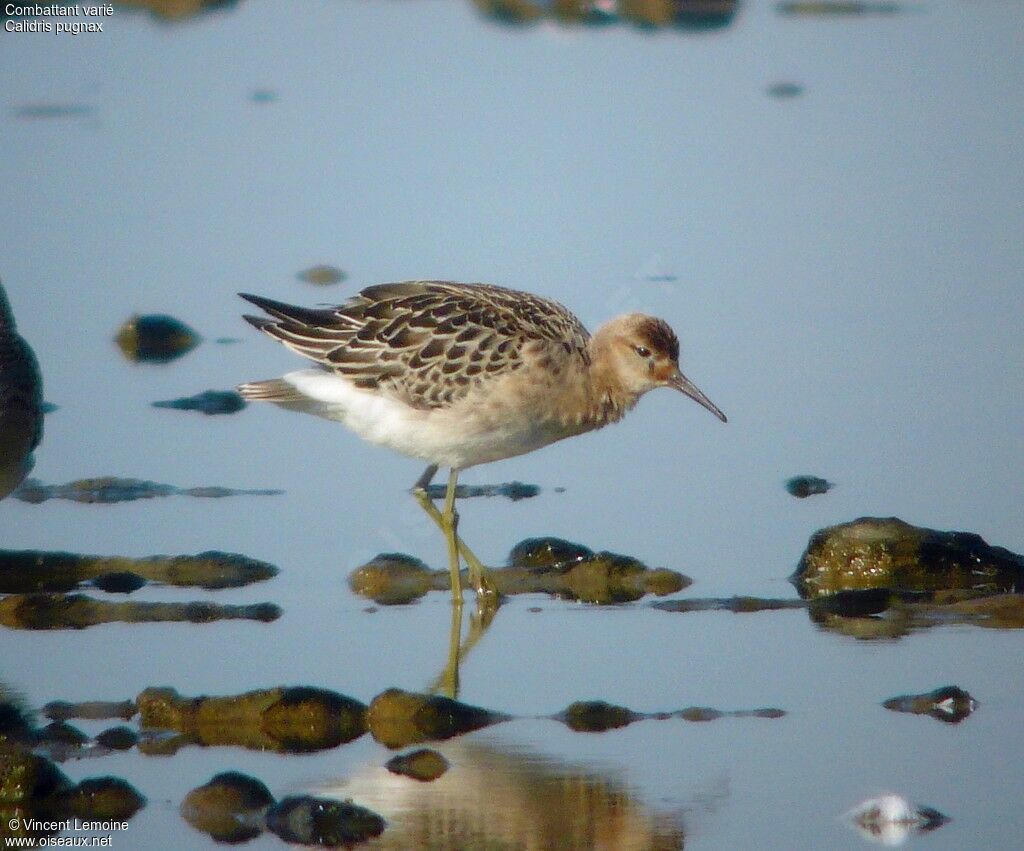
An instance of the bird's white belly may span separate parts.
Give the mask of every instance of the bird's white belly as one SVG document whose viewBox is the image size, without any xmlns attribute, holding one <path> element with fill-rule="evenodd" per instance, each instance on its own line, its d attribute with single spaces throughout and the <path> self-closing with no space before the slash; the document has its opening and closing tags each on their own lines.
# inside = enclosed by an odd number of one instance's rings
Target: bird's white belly
<svg viewBox="0 0 1024 851">
<path fill-rule="evenodd" d="M 285 375 L 282 379 L 291 384 L 310 402 L 303 410 L 344 424 L 364 440 L 441 466 L 461 469 L 529 452 L 566 436 L 550 427 L 530 421 L 529 417 L 510 415 L 498 417 L 463 406 L 459 410 L 443 409 L 419 410 L 374 391 L 360 389 L 344 378 L 318 370 L 302 370 Z"/>
</svg>

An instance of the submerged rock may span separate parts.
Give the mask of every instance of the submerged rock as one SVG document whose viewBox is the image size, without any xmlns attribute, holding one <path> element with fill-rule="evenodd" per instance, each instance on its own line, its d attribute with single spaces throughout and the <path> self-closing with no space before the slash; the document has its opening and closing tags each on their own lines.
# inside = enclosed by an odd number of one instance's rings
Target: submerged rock
<svg viewBox="0 0 1024 851">
<path fill-rule="evenodd" d="M 307 283 L 323 286 L 336 284 L 342 282 L 347 278 L 347 274 L 342 270 L 336 267 L 325 264 L 320 264 L 308 268 L 298 273 L 297 277 L 301 280 Z"/>
<path fill-rule="evenodd" d="M 504 25 L 529 25 L 545 19 L 552 19 L 563 25 L 575 24 L 605 26 L 621 21 L 628 22 L 645 29 L 672 27 L 687 29 L 709 29 L 727 26 L 735 14 L 739 0 L 616 0 L 525 0 L 474 0 L 474 4 L 487 17 Z"/>
<path fill-rule="evenodd" d="M 819 477 L 807 475 L 801 475 L 789 479 L 786 483 L 786 489 L 792 495 L 798 498 L 805 498 L 812 495 L 824 494 L 834 487 L 833 483 Z"/>
<path fill-rule="evenodd" d="M 39 741 L 65 744 L 79 746 L 89 743 L 90 737 L 76 727 L 63 721 L 54 721 L 41 729 L 38 733 Z"/>
<path fill-rule="evenodd" d="M 53 701 L 46 704 L 42 711 L 44 716 L 53 720 L 67 720 L 73 718 L 96 720 L 117 718 L 130 719 L 136 714 L 137 710 L 133 701 L 108 702 L 104 701 L 91 701 L 75 703 L 60 701 Z"/>
<path fill-rule="evenodd" d="M 209 551 L 192 556 L 153 556 L 142 558 L 86 555 L 32 550 L 0 550 L 0 593 L 28 593 L 40 591 L 69 591 L 88 581 L 105 591 L 126 593 L 139 587 L 144 580 L 180 587 L 199 587 L 210 590 L 241 587 L 271 578 L 279 573 L 277 568 L 268 563 L 237 554 Z"/>
<path fill-rule="evenodd" d="M 409 777 L 422 782 L 429 782 L 435 780 L 444 774 L 449 769 L 449 764 L 443 755 L 433 750 L 424 748 L 409 753 L 396 756 L 387 762 L 385 767 L 392 773 Z"/>
<path fill-rule="evenodd" d="M 537 496 L 541 490 L 540 486 L 515 481 L 494 485 L 467 485 L 461 484 L 456 486 L 456 495 L 458 499 L 501 496 L 507 498 L 513 502 Z M 426 486 L 425 491 L 430 498 L 435 500 L 442 499 L 446 496 L 446 486 L 441 484 L 435 484 Z"/>
<path fill-rule="evenodd" d="M 201 342 L 201 338 L 192 328 L 171 316 L 160 314 L 140 315 L 136 314 L 126 321 L 117 332 L 115 341 L 127 359 L 136 362 L 166 363 L 180 357 L 193 349 Z"/>
<path fill-rule="evenodd" d="M 896 518 L 861 518 L 854 521 L 820 530 L 813 535 L 791 580 L 802 596 L 811 598 L 840 591 L 888 588 L 897 591 L 934 591 L 942 589 L 963 589 L 990 594 L 1009 591 L 1024 584 L 1024 557 L 999 547 L 990 546 L 979 535 L 963 532 L 944 532 L 913 526 Z"/>
<path fill-rule="evenodd" d="M 180 805 L 179 811 L 183 818 L 195 828 L 211 836 L 215 841 L 233 844 L 245 842 L 261 834 L 263 817 L 275 800 L 265 785 L 255 778 L 233 770 L 215 775 L 209 782 L 190 791 Z"/>
<path fill-rule="evenodd" d="M 397 605 L 409 603 L 423 596 L 431 590 L 441 590 L 449 587 L 449 579 L 446 571 L 433 571 L 423 561 L 401 553 L 382 553 L 349 574 L 348 585 L 354 593 L 373 600 L 382 605 Z"/>
<path fill-rule="evenodd" d="M 204 601 L 187 603 L 117 602 L 95 599 L 82 594 L 37 593 L 33 594 L 10 594 L 0 599 L 0 625 L 21 629 L 79 629 L 102 623 L 119 622 L 178 622 L 203 623 L 229 619 L 243 619 L 267 622 L 275 620 L 282 614 L 280 608 L 271 603 L 247 605 L 222 605 Z"/>
<path fill-rule="evenodd" d="M 191 741 L 203 745 L 235 745 L 253 749 L 300 753 L 332 748 L 361 736 L 366 730 L 366 707 L 358 701 L 335 692 L 309 687 L 292 687 L 260 690 L 229 697 L 183 697 L 171 688 L 149 688 L 136 699 L 143 727 L 177 731 L 187 735 Z"/>
<path fill-rule="evenodd" d="M 61 793 L 60 798 L 65 813 L 85 821 L 95 820 L 106 821 L 126 821 L 145 805 L 146 799 L 125 780 L 113 777 L 88 778 L 68 791 Z"/>
<path fill-rule="evenodd" d="M 395 749 L 423 742 L 449 739 L 493 724 L 508 720 L 509 716 L 466 704 L 442 696 L 408 692 L 393 687 L 374 697 L 367 712 L 367 721 L 370 732 L 376 740 L 387 747 Z"/>
<path fill-rule="evenodd" d="M 338 801 L 307 796 L 295 796 L 285 798 L 271 807 L 266 816 L 267 828 L 286 842 L 308 845 L 317 845 L 333 847 L 363 842 L 381 834 L 386 826 L 384 819 L 372 811 L 347 801 Z"/>
<path fill-rule="evenodd" d="M 263 496 L 280 495 L 283 491 L 276 489 L 233 489 L 216 486 L 185 488 L 143 480 L 112 477 L 99 477 L 72 481 L 61 485 L 46 485 L 35 479 L 27 479 L 14 493 L 15 498 L 28 503 L 37 504 L 52 499 L 62 499 L 83 503 L 98 504 L 108 504 L 180 495 L 204 498 L 219 498 L 231 496 Z"/>
<path fill-rule="evenodd" d="M 601 732 L 626 726 L 644 717 L 624 707 L 618 706 L 602 701 L 579 701 L 571 704 L 554 718 L 562 721 L 572 730 L 578 732 Z"/>
<path fill-rule="evenodd" d="M 889 710 L 920 715 L 928 715 L 938 720 L 948 723 L 958 723 L 971 715 L 977 707 L 977 703 L 969 693 L 956 686 L 945 686 L 923 694 L 897 696 L 884 701 L 882 705 Z"/>
<path fill-rule="evenodd" d="M 121 725 L 116 727 L 108 728 L 96 736 L 96 743 L 102 747 L 117 751 L 129 750 L 138 743 L 139 736 L 136 731 L 126 726 Z"/>
<path fill-rule="evenodd" d="M 245 408 L 247 404 L 244 398 L 235 391 L 222 391 L 208 390 L 193 396 L 161 401 L 153 402 L 152 407 L 181 410 L 196 411 L 206 415 L 221 415 L 235 413 Z"/>
<path fill-rule="evenodd" d="M 787 2 L 780 2 L 775 6 L 780 14 L 790 16 L 829 16 L 852 17 L 874 15 L 894 15 L 905 11 L 907 7 L 900 3 L 892 2 L 870 2 L 870 0 L 787 0 Z"/>
</svg>

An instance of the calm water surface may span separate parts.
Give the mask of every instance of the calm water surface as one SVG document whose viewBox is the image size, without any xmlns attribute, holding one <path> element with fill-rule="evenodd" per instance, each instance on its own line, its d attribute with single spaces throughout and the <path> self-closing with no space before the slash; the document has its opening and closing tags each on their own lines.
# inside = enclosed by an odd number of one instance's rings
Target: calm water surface
<svg viewBox="0 0 1024 851">
<path fill-rule="evenodd" d="M 559 298 L 590 324 L 635 308 L 667 317 L 682 337 L 684 369 L 731 418 L 727 427 L 676 394 L 652 393 L 623 425 L 465 474 L 467 484 L 517 479 L 543 487 L 535 500 L 469 500 L 460 508 L 466 540 L 492 564 L 524 537 L 555 535 L 683 571 L 696 581 L 684 595 L 794 595 L 786 580 L 814 530 L 865 515 L 897 516 L 923 527 L 970 530 L 1016 552 L 1024 551 L 1024 344 L 1024 220 L 1022 10 L 1018 4 L 929 0 L 893 15 L 783 17 L 771 3 L 743 3 L 729 27 L 708 31 L 499 25 L 460 2 L 249 2 L 173 24 L 119 8 L 102 35 L 1 34 L 0 278 L 41 366 L 50 413 L 33 475 L 47 483 L 108 474 L 190 485 L 285 489 L 282 497 L 175 498 L 110 505 L 0 503 L 1 546 L 136 556 L 228 550 L 268 561 L 282 570 L 275 580 L 228 593 L 146 588 L 140 599 L 279 603 L 284 614 L 276 623 L 110 624 L 79 631 L 2 631 L 0 680 L 37 707 L 51 700 L 127 699 L 156 684 L 198 696 L 301 683 L 335 690 L 367 702 L 386 687 L 426 690 L 445 665 L 451 607 L 445 594 L 371 614 L 345 584 L 349 571 L 380 551 L 403 551 L 442 566 L 444 543 L 406 492 L 422 468 L 316 419 L 259 407 L 221 418 L 152 408 L 149 403 L 282 374 L 299 360 L 243 325 L 238 289 L 300 303 L 341 300 L 364 284 L 418 277 L 486 280 Z M 115 847 L 200 848 L 211 844 L 177 815 L 183 795 L 221 770 L 257 775 L 277 795 L 314 791 L 352 797 L 394 819 L 405 813 L 531 825 L 501 836 L 514 848 L 541 822 L 566 820 L 572 785 L 594 790 L 585 820 L 608 829 L 605 847 L 691 847 L 708 849 L 862 847 L 838 815 L 865 797 L 891 790 L 953 816 L 950 825 L 910 843 L 936 849 L 1021 847 L 1023 638 L 1019 633 L 945 626 L 892 641 L 861 641 L 821 631 L 801 612 L 669 614 L 635 604 L 603 609 L 536 596 L 511 599 L 461 668 L 461 700 L 531 717 L 592 697 L 643 711 L 778 706 L 783 720 L 647 721 L 601 735 L 575 734 L 553 720 L 518 720 L 441 745 L 454 767 L 438 784 L 410 789 L 381 770 L 390 753 L 369 738 L 306 757 L 198 747 L 165 759 L 128 753 L 61 765 L 73 780 L 106 773 L 126 778 L 149 799 Z M 207 340 L 180 360 L 163 366 L 128 364 L 111 342 L 130 313 L 173 313 Z M 883 710 L 882 699 L 949 684 L 969 689 L 981 709 L 958 726 Z M 782 486 L 795 473 L 817 473 L 838 484 L 828 495 L 797 501 Z M 316 262 L 345 268 L 348 281 L 320 289 L 294 277 Z M 82 106 L 65 116 L 25 116 L 25 105 Z M 766 94 L 779 81 L 804 87 L 788 100 Z M 249 847 L 281 847 L 269 834 Z"/>
</svg>

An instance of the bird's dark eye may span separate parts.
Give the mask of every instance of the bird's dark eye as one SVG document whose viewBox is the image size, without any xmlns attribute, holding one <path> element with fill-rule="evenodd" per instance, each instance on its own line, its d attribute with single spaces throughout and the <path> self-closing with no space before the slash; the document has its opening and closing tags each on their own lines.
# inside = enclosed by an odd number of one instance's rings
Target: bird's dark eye
<svg viewBox="0 0 1024 851">
<path fill-rule="evenodd" d="M 649 349 L 643 346 L 638 345 L 634 347 L 635 352 L 641 357 L 646 358 L 650 357 L 651 353 Z"/>
</svg>

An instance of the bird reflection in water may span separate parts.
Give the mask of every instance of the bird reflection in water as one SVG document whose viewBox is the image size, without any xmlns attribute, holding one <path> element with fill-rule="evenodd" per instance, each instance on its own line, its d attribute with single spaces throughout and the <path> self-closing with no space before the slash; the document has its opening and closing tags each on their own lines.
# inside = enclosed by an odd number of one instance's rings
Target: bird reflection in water
<svg viewBox="0 0 1024 851">
<path fill-rule="evenodd" d="M 0 500 L 10 494 L 26 477 L 34 465 L 34 451 L 41 441 L 43 432 L 42 376 L 32 349 L 17 331 L 14 317 L 2 283 L 0 283 Z"/>
</svg>

